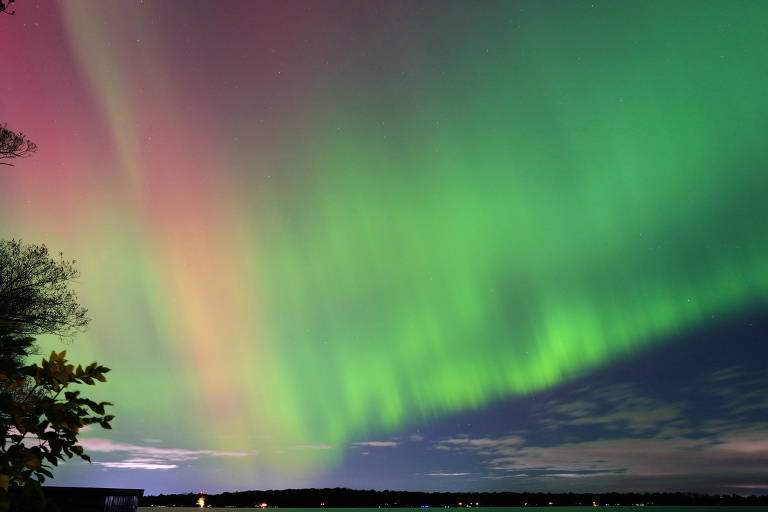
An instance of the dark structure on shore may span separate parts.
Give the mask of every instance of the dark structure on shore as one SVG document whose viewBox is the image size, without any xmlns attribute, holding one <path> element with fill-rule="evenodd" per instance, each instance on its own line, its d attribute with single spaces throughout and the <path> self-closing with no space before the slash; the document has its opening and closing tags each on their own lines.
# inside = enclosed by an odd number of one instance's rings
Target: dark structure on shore
<svg viewBox="0 0 768 512">
<path fill-rule="evenodd" d="M 57 506 L 60 512 L 136 512 L 140 499 L 143 495 L 143 489 L 128 489 L 44 486 L 43 490 L 46 498 Z"/>
</svg>

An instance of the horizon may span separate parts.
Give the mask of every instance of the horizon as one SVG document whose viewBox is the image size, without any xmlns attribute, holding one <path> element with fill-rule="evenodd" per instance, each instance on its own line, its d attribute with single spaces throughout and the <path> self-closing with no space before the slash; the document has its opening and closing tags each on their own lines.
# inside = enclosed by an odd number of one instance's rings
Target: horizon
<svg viewBox="0 0 768 512">
<path fill-rule="evenodd" d="M 490 491 L 431 491 L 427 490 L 415 491 L 408 491 L 391 489 L 330 487 L 328 488 L 303 488 L 263 489 L 248 489 L 210 493 L 202 491 L 191 491 L 165 494 L 143 495 L 147 497 L 154 497 L 162 495 L 168 496 L 173 495 L 213 495 L 247 493 L 254 492 L 259 493 L 301 491 L 318 491 L 337 490 L 359 492 L 418 494 L 438 494 L 463 495 L 486 494 L 541 494 L 545 495 L 564 494 L 604 495 L 611 494 L 633 495 L 638 494 L 642 495 L 647 494 L 691 495 L 709 496 L 714 497 L 727 495 L 682 490 L 674 491 L 572 491 L 565 492 L 551 491 L 537 491 L 533 492 L 496 490 Z M 732 495 L 743 498 L 748 497 L 765 497 L 766 495 L 751 493 Z M 468 502 L 466 508 L 479 507 Z M 323 505 L 317 508 L 334 508 Z"/>
<path fill-rule="evenodd" d="M 217 508 L 226 507 L 312 509 L 351 509 L 396 508 L 509 508 L 545 506 L 683 506 L 701 505 L 714 506 L 768 506 L 768 495 L 730 495 L 681 492 L 646 493 L 638 492 L 575 492 L 563 493 L 552 492 L 534 493 L 497 491 L 485 492 L 413 492 L 389 490 L 330 488 L 320 489 L 254 490 L 218 493 L 207 493 L 203 491 L 175 494 L 145 495 L 140 502 L 143 508 L 161 506 L 188 506 L 194 503 L 202 507 L 199 500 L 204 499 L 207 506 Z"/>
<path fill-rule="evenodd" d="M 89 397 L 114 403 L 112 430 L 85 428 L 78 437 L 94 463 L 73 460 L 57 467 L 51 485 L 141 488 L 149 493 L 194 488 L 356 488 L 568 492 L 589 488 L 768 494 L 768 229 L 765 68 L 767 2 L 679 2 L 490 0 L 479 4 L 455 0 L 202 1 L 18 0 L 13 16 L 0 15 L 0 44 L 7 49 L 0 98 L 0 121 L 38 144 L 34 155 L 0 167 L 0 238 L 44 245 L 76 263 L 81 276 L 72 284 L 92 320 L 87 331 L 65 345 L 53 337 L 40 338 L 41 353 L 65 349 L 74 362 L 98 361 L 113 370 Z"/>
</svg>

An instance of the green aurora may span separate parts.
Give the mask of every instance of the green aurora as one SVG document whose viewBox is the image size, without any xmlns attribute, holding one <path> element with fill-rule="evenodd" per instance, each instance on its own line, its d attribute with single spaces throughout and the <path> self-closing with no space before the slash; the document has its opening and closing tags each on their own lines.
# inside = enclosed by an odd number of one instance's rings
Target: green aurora
<svg viewBox="0 0 768 512">
<path fill-rule="evenodd" d="M 257 464 L 300 471 L 340 462 L 350 441 L 407 431 L 431 420 L 550 388 L 726 316 L 764 305 L 768 297 L 768 173 L 765 168 L 768 125 L 768 2 L 554 2 L 401 3 L 392 16 L 332 29 L 336 15 L 317 9 L 315 21 L 272 37 L 301 42 L 332 38 L 328 45 L 275 43 L 293 80 L 289 87 L 260 67 L 232 66 L 262 89 L 224 89 L 228 38 L 241 37 L 260 50 L 259 30 L 227 28 L 224 45 L 215 46 L 220 34 L 200 33 L 200 54 L 182 52 L 164 27 L 177 25 L 177 13 L 162 2 L 147 12 L 118 4 L 61 3 L 62 21 L 90 101 L 76 104 L 80 133 L 111 138 L 93 149 L 99 158 L 50 156 L 75 168 L 69 180 L 33 196 L 22 184 L 2 210 L 27 240 L 40 239 L 80 261 L 82 294 L 95 320 L 90 332 L 72 348 L 79 359 L 93 357 L 115 369 L 103 397 L 115 402 L 119 429 L 149 438 L 173 435 L 180 445 L 262 450 Z M 57 167 L 33 168 L 47 156 L 35 156 L 18 182 L 43 171 L 58 180 Z M 315 47 L 332 48 L 328 69 L 312 60 Z M 253 112 L 266 97 L 274 114 L 265 124 Z M 260 19 L 258 9 L 245 1 L 241 19 Z M 27 196 L 58 206 L 48 210 L 27 206 Z M 159 143 L 152 147 L 143 136 L 149 125 Z M 37 53 L 59 48 L 39 38 Z M 215 68 L 200 77 L 198 59 Z"/>
<path fill-rule="evenodd" d="M 307 135 L 310 149 L 296 167 L 308 170 L 297 190 L 290 175 L 263 194 L 271 200 L 255 216 L 269 234 L 260 275 L 266 276 L 265 315 L 272 324 L 270 348 L 286 424 L 298 437 L 336 443 L 356 434 L 418 423 L 448 412 L 481 407 L 498 398 L 541 390 L 725 314 L 765 300 L 768 293 L 766 173 L 762 167 L 768 111 L 764 94 L 766 33 L 760 21 L 767 13 L 730 12 L 726 5 L 674 4 L 659 17 L 659 4 L 589 11 L 583 3 L 530 6 L 535 12 L 518 21 L 517 8 L 500 3 L 499 12 L 483 14 L 482 30 L 429 41 L 435 53 L 420 57 L 427 70 L 415 79 L 419 87 L 398 90 L 403 96 L 380 104 L 381 90 L 361 92 L 339 108 L 338 99 Z M 740 38 L 711 34 L 712 19 L 739 24 Z"/>
</svg>

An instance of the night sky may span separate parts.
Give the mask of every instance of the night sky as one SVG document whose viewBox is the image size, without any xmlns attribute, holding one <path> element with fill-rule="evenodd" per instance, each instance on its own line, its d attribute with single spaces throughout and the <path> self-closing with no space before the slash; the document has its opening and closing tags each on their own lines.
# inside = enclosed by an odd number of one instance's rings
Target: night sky
<svg viewBox="0 0 768 512">
<path fill-rule="evenodd" d="M 110 382 L 93 389 L 96 397 L 114 402 L 114 430 L 82 433 L 94 464 L 70 462 L 57 470 L 55 484 L 145 488 L 148 493 L 336 486 L 408 490 L 670 490 L 768 494 L 768 24 L 767 1 L 285 1 L 16 1 L 16 16 L 0 16 L 0 119 L 39 144 L 37 155 L 0 171 L 0 237 L 42 243 L 76 261 L 82 276 L 75 285 L 93 320 L 88 332 L 66 347 L 74 360 L 111 366 Z M 52 338 L 42 347 L 61 349 Z"/>
</svg>

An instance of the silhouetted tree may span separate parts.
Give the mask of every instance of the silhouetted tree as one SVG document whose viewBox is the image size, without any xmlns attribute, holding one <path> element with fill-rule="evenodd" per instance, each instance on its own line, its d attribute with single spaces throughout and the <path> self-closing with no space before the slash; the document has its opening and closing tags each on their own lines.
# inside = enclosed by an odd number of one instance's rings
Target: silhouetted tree
<svg viewBox="0 0 768 512">
<path fill-rule="evenodd" d="M 64 260 L 61 254 L 55 259 L 51 257 L 45 245 L 26 245 L 17 240 L 0 240 L 0 324 L 13 325 L 15 333 L 27 335 L 53 334 L 63 337 L 70 337 L 85 328 L 89 321 L 86 309 L 78 303 L 76 294 L 68 285 L 80 275 L 74 266 L 75 261 Z"/>
<path fill-rule="evenodd" d="M 15 3 L 15 0 L 0 0 L 0 13 L 8 14 L 12 15 L 15 14 L 15 10 L 8 10 L 8 9 L 11 5 Z"/>
<path fill-rule="evenodd" d="M 0 160 L 6 160 L 18 158 L 23 158 L 29 156 L 37 150 L 37 145 L 20 132 L 15 132 L 8 129 L 6 123 L 0 124 Z M 13 164 L 9 162 L 4 162 L 0 161 L 0 165 L 5 165 L 12 166 Z M 0 12 L 3 12 L 3 8 L 2 0 L 0 0 Z"/>
<path fill-rule="evenodd" d="M 105 402 L 96 402 L 80 396 L 80 391 L 70 389 L 73 384 L 93 384 L 106 381 L 105 375 L 110 369 L 93 363 L 85 367 L 68 364 L 65 351 L 58 353 L 53 351 L 47 359 L 43 358 L 40 365 L 34 364 L 20 367 L 11 363 L 0 366 L 0 423 L 5 431 L 0 443 L 0 512 L 42 509 L 46 504 L 40 485 L 48 478 L 52 478 L 51 468 L 74 456 L 90 461 L 77 439 L 80 429 L 88 425 L 96 424 L 109 429 L 113 416 L 105 413 L 105 407 L 112 404 Z M 21 345 L 13 337 L 0 336 L 0 346 L 5 349 L 14 346 L 17 350 Z M 10 362 L 11 358 L 5 358 L 4 363 Z"/>
<path fill-rule="evenodd" d="M 108 429 L 114 416 L 105 413 L 109 402 L 96 402 L 82 396 L 71 386 L 80 384 L 91 385 L 106 381 L 105 374 L 111 370 L 94 362 L 85 367 L 72 365 L 66 358 L 66 351 L 52 353 L 38 364 L 26 364 L 29 357 L 35 353 L 34 335 L 51 334 L 68 339 L 88 324 L 87 310 L 78 303 L 76 293 L 68 286 L 78 275 L 73 261 L 51 258 L 45 245 L 27 245 L 15 240 L 0 240 L 0 512 L 30 512 L 50 510 L 40 485 L 48 478 L 52 478 L 51 469 L 60 462 L 75 457 L 90 461 L 77 439 L 80 429 L 93 423 Z M 5 124 L 0 124 L 0 165 L 14 165 L 1 161 L 28 157 L 37 150 L 37 145 L 20 132 L 9 130 Z M 9 7 L 15 0 L 0 0 L 0 14 L 15 14 Z"/>
<path fill-rule="evenodd" d="M 25 364 L 34 351 L 34 335 L 54 334 L 68 339 L 88 324 L 85 308 L 79 305 L 76 294 L 70 287 L 71 281 L 79 275 L 72 261 L 51 257 L 45 245 L 27 245 L 15 240 L 1 240 L 0 245 L 0 434 L 0 512 L 10 512 L 42 509 L 46 503 L 39 485 L 52 476 L 51 469 L 61 461 L 74 457 L 90 460 L 76 438 L 81 428 L 94 423 L 108 429 L 113 418 L 104 411 L 109 402 L 96 402 L 82 396 L 71 386 L 79 384 L 91 385 L 106 381 L 105 375 L 109 369 L 94 362 L 85 367 L 72 365 L 66 358 L 66 351 L 52 353 L 38 364 Z"/>
</svg>

